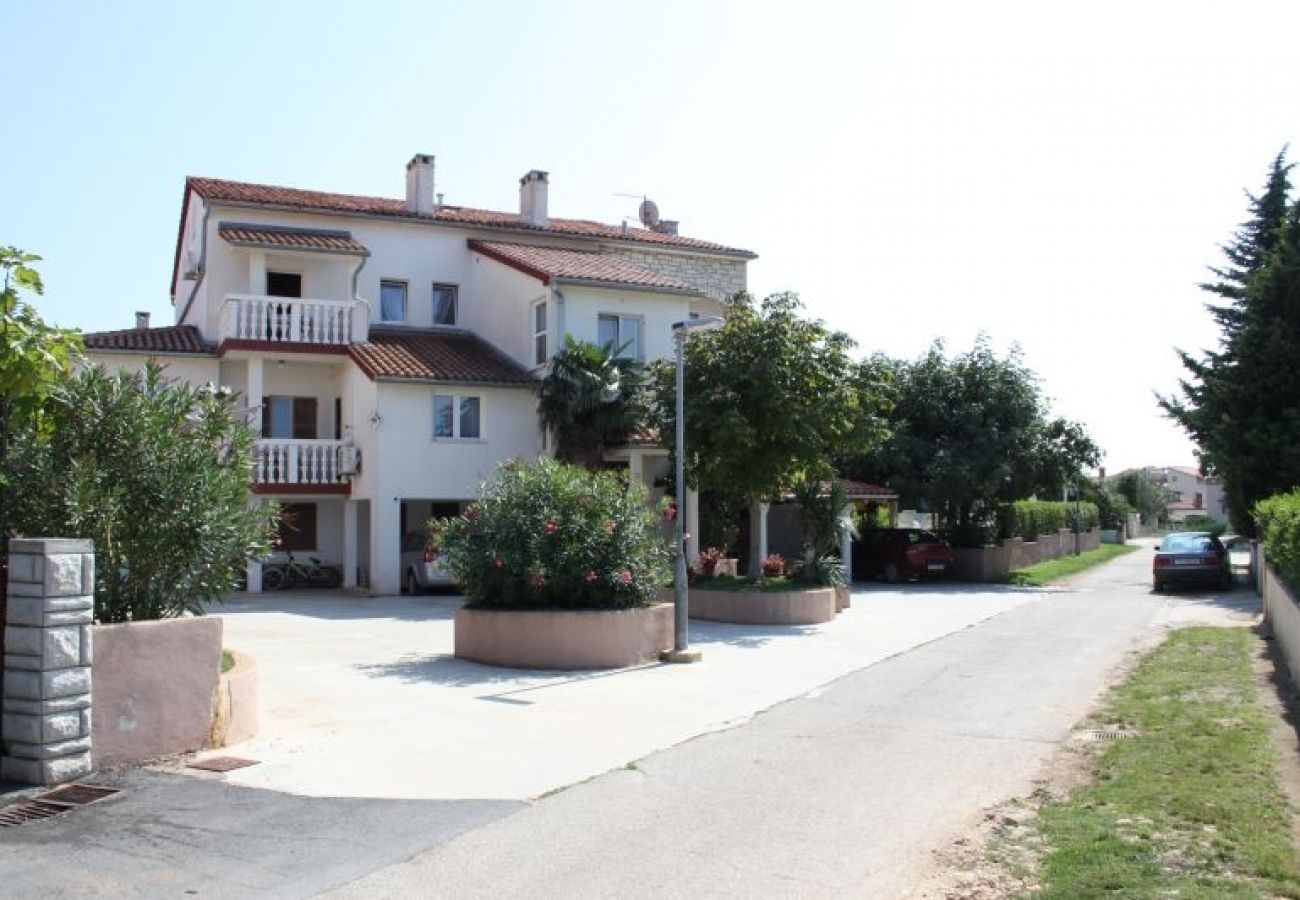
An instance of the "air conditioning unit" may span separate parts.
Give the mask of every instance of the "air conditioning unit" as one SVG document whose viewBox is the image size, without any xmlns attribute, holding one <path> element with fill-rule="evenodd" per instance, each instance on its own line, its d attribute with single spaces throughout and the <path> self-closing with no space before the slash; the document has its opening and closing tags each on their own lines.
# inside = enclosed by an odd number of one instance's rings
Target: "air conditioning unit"
<svg viewBox="0 0 1300 900">
<path fill-rule="evenodd" d="M 359 448 L 351 445 L 345 445 L 340 448 L 339 461 L 339 475 L 355 477 L 361 473 L 361 453 Z"/>
</svg>

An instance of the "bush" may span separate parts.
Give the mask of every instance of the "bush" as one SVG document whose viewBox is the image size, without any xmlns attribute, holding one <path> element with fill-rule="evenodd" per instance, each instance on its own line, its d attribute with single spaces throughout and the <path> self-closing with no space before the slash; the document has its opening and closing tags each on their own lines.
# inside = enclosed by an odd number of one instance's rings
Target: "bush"
<svg viewBox="0 0 1300 900">
<path fill-rule="evenodd" d="M 802 582 L 823 587 L 846 587 L 849 582 L 842 563 L 838 556 L 824 555 L 809 562 L 800 560 L 793 568 L 793 574 Z"/>
<path fill-rule="evenodd" d="M 762 559 L 762 572 L 764 577 L 775 577 L 782 576 L 786 574 L 788 564 L 785 557 L 777 553 L 772 553 Z"/>
<path fill-rule="evenodd" d="M 672 581 L 669 567 L 670 547 L 660 528 L 660 514 L 649 506 L 644 489 L 629 490 L 615 473 L 590 471 L 545 458 L 532 467 L 513 462 L 503 464 L 496 478 L 480 487 L 477 500 L 458 518 L 430 522 L 430 543 L 446 556 L 449 568 L 476 606 L 498 608 L 626 608 L 650 604 L 660 588 Z"/>
<path fill-rule="evenodd" d="M 1267 560 L 1282 579 L 1294 589 L 1300 589 L 1300 489 L 1289 493 L 1274 495 L 1259 502 L 1253 512 L 1261 536 L 1266 545 Z"/>
<path fill-rule="evenodd" d="M 713 578 L 716 574 L 717 566 L 725 557 L 723 551 L 717 547 L 706 547 L 700 554 L 696 562 L 695 569 L 698 575 L 705 578 Z"/>
<path fill-rule="evenodd" d="M 1078 518 L 1080 530 L 1089 530 L 1096 527 L 1099 521 L 1098 508 L 1096 504 L 1089 502 L 1080 503 L 1055 501 L 1022 500 L 1003 505 L 999 511 L 999 536 L 1003 538 L 1020 537 L 1026 541 L 1036 541 L 1039 535 L 1053 533 L 1061 529 L 1074 529 Z"/>
<path fill-rule="evenodd" d="M 1217 535 L 1223 535 L 1227 530 L 1227 524 L 1210 516 L 1199 515 L 1187 517 L 1183 523 L 1183 529 L 1189 531 L 1205 531 Z"/>
<path fill-rule="evenodd" d="M 50 392 L 41 429 L 30 428 L 15 438 L 9 514 L 20 533 L 94 539 L 96 558 L 95 617 L 105 623 L 157 619 L 204 612 L 204 606 L 234 589 L 245 562 L 268 554 L 277 512 L 275 503 L 251 507 L 248 502 L 254 436 L 232 396 L 166 380 L 159 367 L 151 363 L 142 374 L 108 373 L 101 367 L 86 370 Z"/>
</svg>

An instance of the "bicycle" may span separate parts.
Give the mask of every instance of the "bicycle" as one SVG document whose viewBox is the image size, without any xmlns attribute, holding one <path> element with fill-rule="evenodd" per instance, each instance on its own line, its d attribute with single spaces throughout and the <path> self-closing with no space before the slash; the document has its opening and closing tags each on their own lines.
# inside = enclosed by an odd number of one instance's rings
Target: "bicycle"
<svg viewBox="0 0 1300 900">
<path fill-rule="evenodd" d="M 272 564 L 264 568 L 262 577 L 263 589 L 268 591 L 287 590 L 301 584 L 309 587 L 324 588 L 336 588 L 342 583 L 341 573 L 336 567 L 323 565 L 318 557 L 309 557 L 308 562 L 300 562 L 294 558 L 292 552 L 287 552 L 287 560 L 283 563 Z"/>
</svg>

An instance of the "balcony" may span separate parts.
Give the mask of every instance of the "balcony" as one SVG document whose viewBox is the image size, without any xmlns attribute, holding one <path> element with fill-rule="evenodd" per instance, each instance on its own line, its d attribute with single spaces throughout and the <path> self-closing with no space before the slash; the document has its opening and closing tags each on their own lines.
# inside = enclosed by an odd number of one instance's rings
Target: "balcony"
<svg viewBox="0 0 1300 900">
<path fill-rule="evenodd" d="M 366 339 L 367 325 L 364 305 L 349 301 L 280 297 L 257 295 L 230 294 L 226 296 L 222 306 L 219 325 L 222 342 L 254 348 L 296 345 L 295 349 L 317 349 L 335 351 Z"/>
<path fill-rule="evenodd" d="M 342 474 L 344 442 L 339 440 L 301 439 L 260 439 L 255 444 L 253 488 L 256 493 L 272 494 L 277 493 L 350 493 L 350 484 L 348 477 Z"/>
</svg>

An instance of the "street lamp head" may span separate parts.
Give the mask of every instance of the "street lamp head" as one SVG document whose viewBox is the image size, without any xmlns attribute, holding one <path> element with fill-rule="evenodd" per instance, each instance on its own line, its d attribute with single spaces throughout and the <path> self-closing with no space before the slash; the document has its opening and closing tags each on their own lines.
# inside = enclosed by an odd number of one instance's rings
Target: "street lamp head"
<svg viewBox="0 0 1300 900">
<path fill-rule="evenodd" d="M 716 330 L 724 325 L 724 318 L 717 316 L 700 316 L 700 317 L 674 323 L 671 329 L 678 334 L 687 334 L 693 332 Z"/>
</svg>

